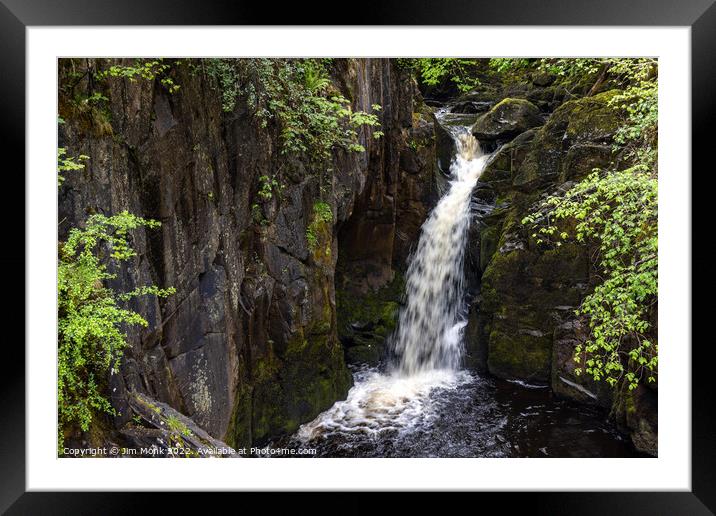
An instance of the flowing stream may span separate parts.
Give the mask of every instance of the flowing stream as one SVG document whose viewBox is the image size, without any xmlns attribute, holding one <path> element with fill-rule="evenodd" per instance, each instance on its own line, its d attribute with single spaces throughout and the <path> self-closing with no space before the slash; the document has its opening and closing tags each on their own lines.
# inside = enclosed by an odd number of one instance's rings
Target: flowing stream
<svg viewBox="0 0 716 516">
<path fill-rule="evenodd" d="M 451 164 L 449 187 L 422 226 L 419 241 L 407 270 L 405 303 L 400 312 L 398 325 L 389 342 L 393 359 L 381 368 L 364 368 L 354 372 L 354 383 L 345 400 L 337 402 L 311 422 L 304 424 L 290 440 L 292 445 L 316 448 L 319 456 L 471 456 L 589 456 L 591 452 L 598 456 L 628 456 L 630 447 L 595 413 L 582 407 L 576 408 L 552 399 L 546 387 L 522 386 L 480 376 L 461 368 L 463 353 L 463 330 L 466 324 L 466 297 L 463 262 L 471 216 L 472 192 L 489 158 L 467 127 L 449 127 L 455 141 L 456 154 Z M 555 438 L 551 439 L 540 430 L 554 424 Z"/>
<path fill-rule="evenodd" d="M 489 156 L 482 153 L 476 139 L 466 129 L 456 133 L 455 138 L 457 153 L 451 165 L 451 181 L 448 191 L 440 200 L 422 227 L 418 245 L 407 271 L 406 286 L 406 305 L 400 313 L 397 331 L 392 343 L 396 356 L 400 358 L 395 374 L 408 378 L 442 370 L 453 372 L 460 366 L 462 355 L 462 330 L 466 323 L 464 267 L 463 262 L 466 240 L 471 219 L 470 212 L 471 194 Z"/>
</svg>

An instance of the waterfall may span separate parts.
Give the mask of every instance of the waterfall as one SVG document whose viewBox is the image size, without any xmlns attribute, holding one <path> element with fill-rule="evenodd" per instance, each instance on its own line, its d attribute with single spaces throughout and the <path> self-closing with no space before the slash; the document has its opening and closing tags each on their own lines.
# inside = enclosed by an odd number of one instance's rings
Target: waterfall
<svg viewBox="0 0 716 516">
<path fill-rule="evenodd" d="M 477 141 L 467 130 L 460 130 L 455 136 L 457 153 L 451 165 L 451 179 L 448 191 L 439 201 L 421 228 L 420 238 L 407 272 L 406 293 L 406 306 L 401 310 L 397 331 L 392 340 L 393 351 L 398 358 L 397 371 L 401 374 L 409 376 L 425 370 L 444 369 L 454 370 L 458 368 L 462 357 L 462 330 L 466 323 L 464 312 L 465 292 L 463 262 L 470 219 L 470 204 L 472 191 L 485 165 L 487 155 L 483 154 Z"/>
<path fill-rule="evenodd" d="M 312 421 L 301 426 L 295 437 L 302 444 L 331 435 L 346 437 L 349 448 L 355 435 L 373 436 L 385 432 L 410 432 L 425 429 L 438 411 L 433 393 L 446 389 L 452 390 L 473 380 L 469 372 L 459 369 L 463 351 L 462 334 L 466 321 L 465 288 L 463 261 L 471 216 L 470 209 L 472 191 L 489 157 L 483 154 L 477 141 L 466 127 L 451 127 L 457 153 L 452 161 L 449 187 L 422 226 L 418 244 L 412 256 L 407 273 L 405 306 L 401 310 L 396 331 L 391 338 L 390 346 L 397 360 L 386 373 L 372 368 L 359 371 L 345 401 L 339 401 Z"/>
</svg>

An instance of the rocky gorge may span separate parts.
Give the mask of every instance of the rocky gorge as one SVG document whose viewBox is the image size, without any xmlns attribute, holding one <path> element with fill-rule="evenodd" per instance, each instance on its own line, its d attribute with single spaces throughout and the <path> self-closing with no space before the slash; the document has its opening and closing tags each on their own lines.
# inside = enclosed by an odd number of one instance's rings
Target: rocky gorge
<svg viewBox="0 0 716 516">
<path fill-rule="evenodd" d="M 595 248 L 570 242 L 553 249 L 542 246 L 523 221 L 543 199 L 585 178 L 593 169 L 617 166 L 627 158 L 615 139 L 621 122 L 609 103 L 617 91 L 609 80 L 569 82 L 552 73 L 532 73 L 527 79 L 507 80 L 504 74 L 482 70 L 480 84 L 465 92 L 421 84 L 399 59 L 331 59 L 329 82 L 359 112 L 379 106 L 379 127 L 363 126 L 356 131 L 362 153 L 333 147 L 328 161 L 317 163 L 304 154 L 281 152 L 281 126 L 256 118 L 250 94 L 251 70 L 232 106 L 226 106 L 219 81 L 193 59 L 171 65 L 172 92 L 158 76 L 146 81 L 109 76 L 100 86 L 76 70 L 100 70 L 130 61 L 70 60 L 60 64 L 60 84 L 101 93 L 102 102 L 81 107 L 60 93 L 59 146 L 87 158 L 85 168 L 68 174 L 59 191 L 58 235 L 60 242 L 89 215 L 128 212 L 162 222 L 160 228 L 140 228 L 131 235 L 136 257 L 116 268 L 109 286 L 128 291 L 148 283 L 177 289 L 167 298 L 140 297 L 129 302 L 148 322 L 147 327 L 127 327 L 127 347 L 118 370 L 107 375 L 107 387 L 114 412 L 88 431 L 68 430 L 66 440 L 82 444 L 106 442 L 162 447 L 178 440 L 193 449 L 208 443 L 238 448 L 262 445 L 290 435 L 349 394 L 355 368 L 382 363 L 391 351 L 388 345 L 404 303 L 405 275 L 423 224 L 447 187 L 455 145 L 449 124 L 469 127 L 484 151 L 492 153 L 472 193 L 472 217 L 465 262 L 469 311 L 464 336 L 466 366 L 481 375 L 548 388 L 551 396 L 594 408 L 629 437 L 636 451 L 657 455 L 657 383 L 613 387 L 574 372 L 573 347 L 586 338 L 588 322 L 574 311 L 599 280 L 593 266 Z"/>
</svg>

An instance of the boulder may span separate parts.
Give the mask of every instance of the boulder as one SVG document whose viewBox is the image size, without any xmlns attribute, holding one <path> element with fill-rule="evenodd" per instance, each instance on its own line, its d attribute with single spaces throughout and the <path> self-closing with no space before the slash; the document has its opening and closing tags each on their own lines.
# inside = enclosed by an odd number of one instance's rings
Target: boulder
<svg viewBox="0 0 716 516">
<path fill-rule="evenodd" d="M 582 142 L 601 143 L 611 143 L 614 136 L 622 123 L 619 111 L 609 104 L 619 90 L 611 90 L 589 97 L 585 97 L 565 102 L 556 110 L 546 125 L 550 125 L 554 129 L 558 128 L 563 131 L 562 136 L 567 144 Z"/>
<path fill-rule="evenodd" d="M 480 141 L 508 141 L 529 129 L 543 124 L 539 108 L 526 99 L 506 98 L 500 102 L 478 119 L 472 129 L 473 135 Z"/>
<path fill-rule="evenodd" d="M 628 432 L 635 447 L 642 452 L 652 456 L 658 456 L 658 398 L 656 390 L 640 384 L 635 390 L 629 390 L 624 382 L 617 392 L 613 411 L 617 422 L 624 430 Z"/>
<path fill-rule="evenodd" d="M 535 147 L 532 143 L 536 135 L 536 129 L 532 129 L 524 132 L 510 142 L 500 147 L 486 166 L 480 178 L 481 182 L 487 183 L 495 190 L 499 192 L 504 193 L 512 188 L 513 176 L 517 171 L 520 165 L 524 160 L 528 153 L 533 152 Z"/>
<path fill-rule="evenodd" d="M 524 379 L 545 382 L 549 380 L 551 367 L 552 341 L 556 317 L 563 306 L 575 306 L 579 301 L 588 276 L 588 258 L 580 246 L 566 244 L 554 250 L 539 252 L 517 233 L 508 230 L 515 229 L 515 222 L 505 221 L 507 228 L 487 266 L 482 279 L 482 297 L 481 310 L 493 317 L 488 329 L 488 365 L 490 372 L 504 378 Z"/>
</svg>

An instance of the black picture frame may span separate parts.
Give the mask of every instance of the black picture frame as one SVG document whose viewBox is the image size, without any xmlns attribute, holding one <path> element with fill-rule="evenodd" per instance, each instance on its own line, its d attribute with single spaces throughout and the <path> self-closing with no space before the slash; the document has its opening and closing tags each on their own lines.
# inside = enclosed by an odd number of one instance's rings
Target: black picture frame
<svg viewBox="0 0 716 516">
<path fill-rule="evenodd" d="M 382 1 L 337 17 L 337 5 L 322 2 L 288 4 L 256 3 L 234 0 L 0 0 L 0 100 L 4 156 L 17 158 L 16 166 L 6 169 L 4 183 L 15 181 L 13 197 L 19 204 L 11 213 L 24 213 L 25 186 L 24 171 L 25 117 L 25 30 L 27 26 L 58 25 L 189 25 L 305 24 L 432 25 L 554 25 L 691 26 L 692 112 L 692 168 L 712 176 L 709 135 L 716 99 L 716 0 L 545 0 L 533 3 L 520 0 L 482 1 L 444 0 L 439 3 Z M 506 507 L 523 506 L 532 514 L 713 514 L 716 510 L 716 430 L 714 426 L 711 376 L 710 341 L 697 346 L 695 338 L 692 347 L 692 492 L 589 493 L 509 493 L 480 495 Z M 0 460 L 3 468 L 0 484 L 0 510 L 12 514 L 90 514 L 127 513 L 148 508 L 148 494 L 112 493 L 25 493 L 25 354 L 19 340 L 5 336 L 2 354 L 5 366 L 0 377 L 2 408 L 0 415 Z M 24 285 L 24 276 L 32 274 L 25 266 L 25 226 L 16 222 L 4 225 L 5 242 L 12 242 L 13 251 L 3 253 L 2 260 L 13 297 L 12 305 L 25 307 L 15 300 Z M 185 504 L 184 497 L 175 493 L 161 501 L 165 513 Z M 352 496 L 343 500 L 342 507 L 368 510 L 371 504 L 351 501 Z M 706 261 L 692 260 L 692 275 L 705 272 Z M 334 20 L 322 18 L 318 13 L 333 14 Z M 692 171 L 682 171 L 687 179 Z M 421 496 L 412 499 L 420 505 Z"/>
</svg>

